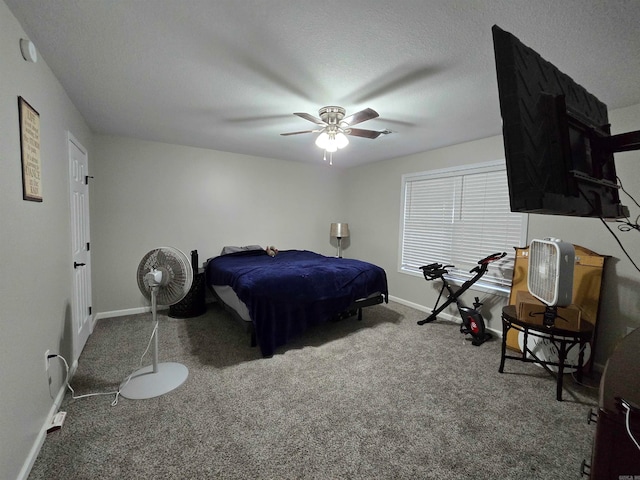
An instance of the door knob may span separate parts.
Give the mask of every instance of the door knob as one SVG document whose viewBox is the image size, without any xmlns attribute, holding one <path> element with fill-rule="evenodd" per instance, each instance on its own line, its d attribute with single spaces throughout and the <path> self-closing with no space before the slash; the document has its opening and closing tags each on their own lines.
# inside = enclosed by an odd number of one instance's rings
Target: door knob
<svg viewBox="0 0 640 480">
<path fill-rule="evenodd" d="M 80 266 L 84 266 L 87 264 L 83 263 L 78 263 L 74 261 L 74 269 Z"/>
</svg>

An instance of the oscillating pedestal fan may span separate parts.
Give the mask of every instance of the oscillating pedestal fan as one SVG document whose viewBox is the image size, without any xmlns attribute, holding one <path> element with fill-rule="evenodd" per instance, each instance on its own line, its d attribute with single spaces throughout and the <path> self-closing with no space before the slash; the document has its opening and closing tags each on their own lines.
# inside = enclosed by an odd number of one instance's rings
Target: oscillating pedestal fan
<svg viewBox="0 0 640 480">
<path fill-rule="evenodd" d="M 572 301 L 573 283 L 573 275 L 575 263 L 575 250 L 572 244 L 553 238 L 546 238 L 542 240 L 535 239 L 531 241 L 529 251 L 529 264 L 527 282 L 529 292 L 546 305 L 544 317 L 544 325 L 553 327 L 557 314 L 557 307 L 562 307 L 570 305 Z"/>
<path fill-rule="evenodd" d="M 151 398 L 165 394 L 181 385 L 188 376 L 188 368 L 180 363 L 158 363 L 158 331 L 157 304 L 168 306 L 177 303 L 185 297 L 191 287 L 193 279 L 193 272 L 190 262 L 184 253 L 172 247 L 162 247 L 150 251 L 142 258 L 137 270 L 137 281 L 141 292 L 150 301 L 154 324 L 153 339 L 153 364 L 135 371 L 120 387 L 120 394 L 126 398 L 133 399 L 144 399 Z"/>
</svg>

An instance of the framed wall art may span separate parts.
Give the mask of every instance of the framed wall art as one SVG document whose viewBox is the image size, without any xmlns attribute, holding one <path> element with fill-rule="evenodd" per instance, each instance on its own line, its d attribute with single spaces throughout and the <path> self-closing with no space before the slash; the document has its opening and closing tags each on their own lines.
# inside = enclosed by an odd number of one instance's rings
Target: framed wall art
<svg viewBox="0 0 640 480">
<path fill-rule="evenodd" d="M 42 189 L 40 145 L 40 119 L 39 114 L 23 97 L 18 97 L 20 132 L 21 160 L 22 166 L 23 198 L 25 200 L 39 202 L 43 202 Z"/>
</svg>

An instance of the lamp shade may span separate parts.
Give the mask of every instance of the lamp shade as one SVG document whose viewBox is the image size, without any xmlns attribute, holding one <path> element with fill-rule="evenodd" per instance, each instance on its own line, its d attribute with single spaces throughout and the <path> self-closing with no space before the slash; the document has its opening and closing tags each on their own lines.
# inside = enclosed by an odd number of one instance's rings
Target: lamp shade
<svg viewBox="0 0 640 480">
<path fill-rule="evenodd" d="M 346 135 L 340 131 L 338 131 L 334 130 L 323 131 L 316 139 L 315 144 L 320 148 L 332 153 L 347 146 L 349 141 Z"/>
<path fill-rule="evenodd" d="M 322 149 L 326 149 L 329 140 L 329 136 L 326 131 L 323 131 L 317 138 L 315 142 L 315 143 L 318 147 Z"/>
<path fill-rule="evenodd" d="M 340 238 L 344 238 L 349 237 L 349 228 L 348 223 L 331 223 L 330 235 L 331 237 Z"/>
<path fill-rule="evenodd" d="M 349 141 L 347 137 L 344 133 L 340 132 L 337 132 L 335 140 L 336 140 L 336 145 L 338 149 L 341 149 L 345 147 L 349 144 Z"/>
</svg>

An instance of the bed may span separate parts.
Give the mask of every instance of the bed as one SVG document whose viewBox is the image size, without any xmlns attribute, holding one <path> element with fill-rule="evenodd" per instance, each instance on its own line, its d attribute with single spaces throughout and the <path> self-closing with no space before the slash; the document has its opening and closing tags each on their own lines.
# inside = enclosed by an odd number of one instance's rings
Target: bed
<svg viewBox="0 0 640 480">
<path fill-rule="evenodd" d="M 280 347 L 312 326 L 329 320 L 358 314 L 358 318 L 362 319 L 362 308 L 388 301 L 388 291 L 386 273 L 381 267 L 360 260 L 329 257 L 305 250 L 284 250 L 271 257 L 264 249 L 249 249 L 221 255 L 208 260 L 205 269 L 207 284 L 220 303 L 237 318 L 243 321 L 251 334 L 252 344 L 259 346 L 263 356 L 270 357 Z"/>
</svg>

